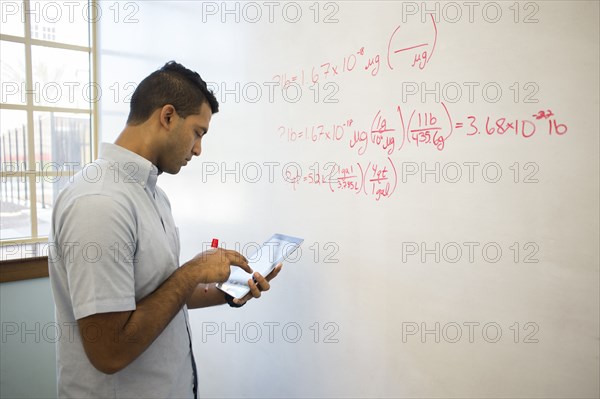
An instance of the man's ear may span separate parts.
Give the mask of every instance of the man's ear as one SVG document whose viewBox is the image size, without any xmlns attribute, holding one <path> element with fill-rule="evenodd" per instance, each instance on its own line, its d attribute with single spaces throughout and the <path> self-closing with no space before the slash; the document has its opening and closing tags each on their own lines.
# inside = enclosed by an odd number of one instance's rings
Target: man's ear
<svg viewBox="0 0 600 399">
<path fill-rule="evenodd" d="M 161 108 L 159 116 L 161 126 L 169 131 L 174 125 L 174 120 L 177 116 L 177 113 L 173 105 L 167 104 Z"/>
</svg>

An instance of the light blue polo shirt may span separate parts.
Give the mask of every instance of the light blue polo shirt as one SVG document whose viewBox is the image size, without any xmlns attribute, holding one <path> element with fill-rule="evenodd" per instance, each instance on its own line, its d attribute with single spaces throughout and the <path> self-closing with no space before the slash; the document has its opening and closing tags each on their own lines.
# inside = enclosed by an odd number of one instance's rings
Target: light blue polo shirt
<svg viewBox="0 0 600 399">
<path fill-rule="evenodd" d="M 57 372 L 59 397 L 93 398 L 193 398 L 193 376 L 190 329 L 186 307 L 179 311 L 161 334 L 140 356 L 124 369 L 112 375 L 104 374 L 93 367 L 84 352 L 76 320 L 97 313 L 131 311 L 136 309 L 136 303 L 159 287 L 179 266 L 180 243 L 177 229 L 172 218 L 170 204 L 164 192 L 157 185 L 158 169 L 148 160 L 118 145 L 102 144 L 99 158 L 86 166 L 60 194 L 54 205 L 49 249 L 49 272 L 56 308 L 57 325 L 61 333 L 57 345 Z M 85 333 L 94 334 L 103 333 L 98 329 Z"/>
</svg>

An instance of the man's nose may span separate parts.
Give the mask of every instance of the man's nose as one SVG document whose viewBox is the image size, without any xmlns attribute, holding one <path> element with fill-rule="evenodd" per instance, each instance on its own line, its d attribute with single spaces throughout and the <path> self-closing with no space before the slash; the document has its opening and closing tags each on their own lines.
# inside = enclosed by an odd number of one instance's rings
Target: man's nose
<svg viewBox="0 0 600 399">
<path fill-rule="evenodd" d="M 199 156 L 201 153 L 201 142 L 199 139 L 195 144 L 192 150 L 192 152 L 195 156 Z"/>
</svg>

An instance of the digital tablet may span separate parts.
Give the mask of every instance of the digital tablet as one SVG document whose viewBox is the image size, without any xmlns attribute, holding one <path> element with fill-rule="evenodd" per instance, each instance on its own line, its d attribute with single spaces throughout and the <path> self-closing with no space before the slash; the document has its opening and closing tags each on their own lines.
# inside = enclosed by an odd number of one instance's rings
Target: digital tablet
<svg viewBox="0 0 600 399">
<path fill-rule="evenodd" d="M 249 265 L 253 271 L 258 272 L 265 277 L 274 269 L 276 265 L 284 261 L 301 245 L 304 240 L 300 238 L 279 234 L 274 234 L 270 239 L 263 243 L 259 249 L 253 254 L 247 258 Z M 236 298 L 241 298 L 249 292 L 248 280 L 252 279 L 252 275 L 240 268 L 234 267 L 227 281 L 216 285 L 219 289 Z"/>
</svg>

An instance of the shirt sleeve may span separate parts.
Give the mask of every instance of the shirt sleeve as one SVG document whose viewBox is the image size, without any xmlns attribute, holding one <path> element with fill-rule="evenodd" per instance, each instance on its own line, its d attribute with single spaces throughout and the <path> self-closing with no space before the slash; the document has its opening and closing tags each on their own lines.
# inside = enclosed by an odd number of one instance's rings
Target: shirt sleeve
<svg viewBox="0 0 600 399">
<path fill-rule="evenodd" d="M 134 264 L 133 260 L 136 246 L 136 225 L 134 212 L 107 195 L 96 194 L 78 197 L 65 210 L 62 216 L 60 238 L 63 259 L 66 269 L 69 290 L 75 318 L 79 319 L 93 314 L 123 311 L 130 311 L 136 308 L 135 297 Z"/>
</svg>

